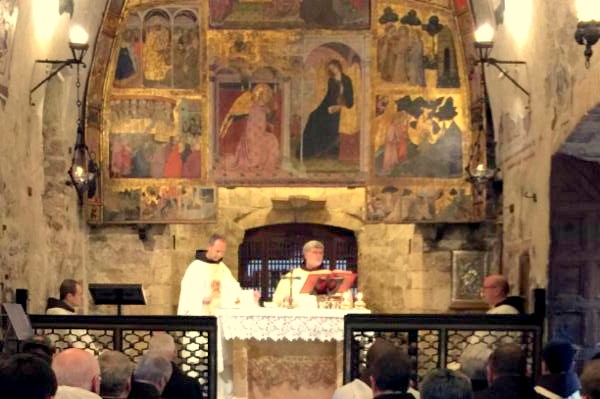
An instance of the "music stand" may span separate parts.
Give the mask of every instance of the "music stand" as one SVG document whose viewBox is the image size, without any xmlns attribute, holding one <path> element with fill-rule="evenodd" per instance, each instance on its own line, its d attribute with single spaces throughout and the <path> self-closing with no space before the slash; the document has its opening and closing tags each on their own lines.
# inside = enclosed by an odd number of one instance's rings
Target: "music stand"
<svg viewBox="0 0 600 399">
<path fill-rule="evenodd" d="M 122 316 L 122 305 L 145 305 L 146 303 L 144 292 L 141 284 L 89 284 L 89 290 L 96 305 L 117 305 L 117 314 Z"/>
<path fill-rule="evenodd" d="M 11 341 L 16 341 L 16 350 L 18 351 L 19 347 L 19 343 L 33 338 L 34 332 L 29 319 L 21 305 L 16 303 L 3 303 L 2 307 L 8 319 L 8 323 L 4 337 L 5 343 L 7 344 Z"/>
</svg>

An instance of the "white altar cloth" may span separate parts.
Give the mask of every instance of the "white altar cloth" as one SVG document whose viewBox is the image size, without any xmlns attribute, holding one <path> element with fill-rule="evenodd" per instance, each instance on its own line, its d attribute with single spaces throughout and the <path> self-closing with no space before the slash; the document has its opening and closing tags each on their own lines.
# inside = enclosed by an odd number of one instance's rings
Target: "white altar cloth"
<svg viewBox="0 0 600 399">
<path fill-rule="evenodd" d="M 291 341 L 319 341 L 323 342 L 336 341 L 343 341 L 344 335 L 344 315 L 351 313 L 370 313 L 370 310 L 352 309 L 348 310 L 334 309 L 304 309 L 268 308 L 254 307 L 252 308 L 218 309 L 216 313 L 220 335 L 226 340 L 238 339 L 243 340 L 257 340 L 262 341 L 267 340 L 280 341 L 284 340 Z"/>
</svg>

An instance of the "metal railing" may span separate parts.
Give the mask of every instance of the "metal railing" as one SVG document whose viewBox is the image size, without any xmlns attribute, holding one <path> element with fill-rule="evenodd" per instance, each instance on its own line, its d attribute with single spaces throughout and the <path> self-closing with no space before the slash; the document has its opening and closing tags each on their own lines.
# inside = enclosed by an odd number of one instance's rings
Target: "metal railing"
<svg viewBox="0 0 600 399">
<path fill-rule="evenodd" d="M 181 369 L 187 375 L 199 380 L 202 390 L 202 397 L 208 399 L 216 399 L 217 359 L 217 319 L 213 317 L 134 316 L 64 316 L 30 315 L 31 323 L 36 335 L 46 336 L 58 351 L 72 347 L 88 350 L 97 355 L 106 349 L 121 351 L 134 362 L 138 361 L 147 349 L 153 331 L 164 331 L 172 335 L 177 346 Z"/>
<path fill-rule="evenodd" d="M 366 365 L 366 352 L 377 338 L 382 338 L 407 351 L 411 361 L 413 380 L 417 385 L 430 370 L 447 367 L 452 362 L 460 362 L 460 356 L 469 345 L 484 345 L 493 351 L 499 344 L 511 342 L 519 344 L 524 352 L 527 360 L 528 371 L 533 378 L 540 374 L 540 357 L 543 333 L 543 318 L 533 315 L 506 316 L 492 315 L 450 315 L 446 314 L 404 315 L 348 314 L 344 321 L 344 384 L 359 377 L 361 371 Z"/>
</svg>

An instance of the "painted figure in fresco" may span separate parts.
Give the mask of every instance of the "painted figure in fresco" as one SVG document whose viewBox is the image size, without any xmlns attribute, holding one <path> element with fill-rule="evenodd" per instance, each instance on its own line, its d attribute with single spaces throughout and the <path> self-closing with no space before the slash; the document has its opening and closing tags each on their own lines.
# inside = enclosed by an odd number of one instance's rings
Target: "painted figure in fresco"
<svg viewBox="0 0 600 399">
<path fill-rule="evenodd" d="M 117 136 L 113 141 L 111 155 L 111 176 L 116 177 L 125 177 L 130 175 L 132 170 L 132 161 L 133 153 L 129 145 L 125 139 Z"/>
<path fill-rule="evenodd" d="M 300 17 L 310 26 L 317 26 L 327 28 L 335 27 L 341 22 L 341 18 L 337 13 L 334 7 L 334 0 L 303 0 L 300 6 Z"/>
<path fill-rule="evenodd" d="M 120 81 L 135 78 L 139 72 L 140 65 L 138 61 L 141 55 L 141 44 L 139 40 L 139 36 L 137 31 L 133 29 L 128 29 L 123 32 L 121 41 L 121 45 L 118 56 L 115 75 L 115 80 Z"/>
<path fill-rule="evenodd" d="M 234 156 L 225 157 L 225 168 L 242 172 L 259 173 L 273 172 L 279 165 L 280 156 L 279 141 L 273 132 L 274 128 L 269 119 L 273 97 L 273 90 L 268 84 L 260 83 L 255 86 L 252 91 L 243 93 L 233 104 L 224 120 L 220 133 L 220 140 L 229 133 L 232 120 L 243 113 L 246 108 L 247 117 L 245 128 L 237 144 Z"/>
<path fill-rule="evenodd" d="M 175 87 L 184 88 L 192 88 L 197 86 L 199 82 L 199 37 L 197 20 L 195 15 L 188 11 L 184 11 L 175 18 L 174 43 L 175 45 L 173 54 L 174 74 L 174 83 Z"/>
<path fill-rule="evenodd" d="M 301 2 L 300 0 L 272 0 L 270 5 L 266 6 L 265 13 L 272 17 L 283 17 L 289 15 L 296 15 L 298 14 Z"/>
<path fill-rule="evenodd" d="M 381 171 L 384 174 L 389 174 L 395 166 L 406 158 L 407 154 L 408 128 L 409 117 L 403 112 L 401 111 L 394 114 L 390 123 L 387 128 L 385 145 L 383 159 L 383 163 Z"/>
<path fill-rule="evenodd" d="M 406 59 L 408 78 L 409 83 L 413 85 L 425 86 L 424 57 L 424 52 L 422 40 L 417 32 L 413 30 L 410 31 L 409 45 L 407 52 Z"/>
<path fill-rule="evenodd" d="M 143 53 L 142 52 L 144 77 L 147 81 L 156 82 L 162 82 L 168 79 L 171 68 L 170 42 L 171 38 L 170 30 L 168 24 L 168 17 L 159 12 L 150 15 L 146 20 L 144 46 Z"/>
<path fill-rule="evenodd" d="M 181 177 L 182 173 L 183 164 L 181 156 L 181 143 L 176 140 L 172 140 L 168 147 L 163 177 L 168 178 L 177 178 Z"/>
<path fill-rule="evenodd" d="M 192 148 L 192 145 L 188 143 L 185 146 L 184 150 L 181 155 L 182 160 L 183 161 L 181 178 L 201 178 L 201 159 L 200 144 L 196 143 Z"/>
<path fill-rule="evenodd" d="M 302 154 L 304 159 L 313 158 L 337 158 L 339 151 L 340 116 L 344 109 L 353 108 L 354 102 L 353 85 L 351 80 L 343 71 L 342 64 L 337 60 L 333 59 L 327 63 L 327 69 L 329 76 L 327 93 L 321 103 L 310 115 L 304 129 L 302 141 Z"/>
</svg>

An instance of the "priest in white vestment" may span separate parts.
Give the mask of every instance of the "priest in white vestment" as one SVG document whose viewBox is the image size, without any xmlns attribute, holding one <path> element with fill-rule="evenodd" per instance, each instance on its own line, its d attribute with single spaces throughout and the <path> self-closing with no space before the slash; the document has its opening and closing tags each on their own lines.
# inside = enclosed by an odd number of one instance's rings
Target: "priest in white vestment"
<svg viewBox="0 0 600 399">
<path fill-rule="evenodd" d="M 188 267 L 181 282 L 180 294 L 177 314 L 184 316 L 196 316 L 213 315 L 216 309 L 223 307 L 233 307 L 238 303 L 241 291 L 240 285 L 234 277 L 229 269 L 222 261 L 227 245 L 225 238 L 215 234 L 209 240 L 208 250 L 202 254 L 201 259 L 194 260 Z"/>
<path fill-rule="evenodd" d="M 317 307 L 317 301 L 315 296 L 310 294 L 302 294 L 300 293 L 311 271 L 321 270 L 324 256 L 324 246 L 321 242 L 314 240 L 306 242 L 303 248 L 303 253 L 304 261 L 301 266 L 293 269 L 282 277 L 277 286 L 273 296 L 273 301 L 277 306 L 286 307 L 292 306 L 293 307 Z"/>
<path fill-rule="evenodd" d="M 201 316 L 214 315 L 217 308 L 225 307 L 232 307 L 238 304 L 241 291 L 241 287 L 228 268 L 222 261 L 227 245 L 225 237 L 214 233 L 209 239 L 207 252 L 202 254 L 201 259 L 194 260 L 188 267 L 181 281 L 180 295 L 177 314 L 183 316 Z M 232 349 L 230 343 L 224 341 L 219 333 L 217 341 L 217 350 L 219 355 L 217 360 L 218 380 L 217 386 L 218 390 L 217 399 L 230 399 L 233 393 L 232 376 Z M 198 332 L 187 332 L 186 334 L 192 341 L 198 336 Z"/>
</svg>

